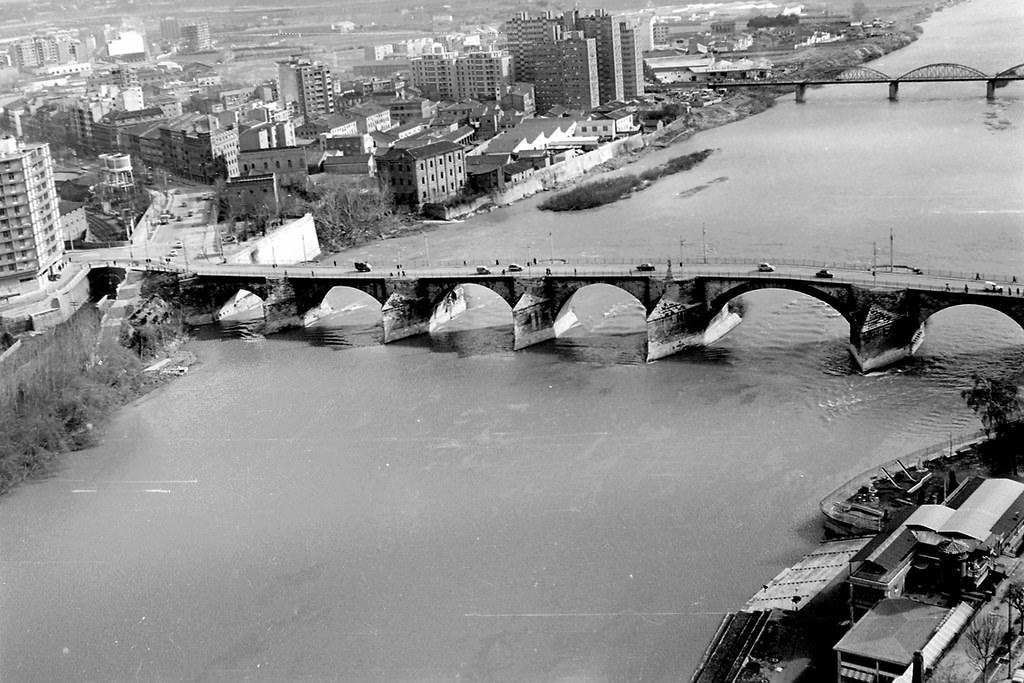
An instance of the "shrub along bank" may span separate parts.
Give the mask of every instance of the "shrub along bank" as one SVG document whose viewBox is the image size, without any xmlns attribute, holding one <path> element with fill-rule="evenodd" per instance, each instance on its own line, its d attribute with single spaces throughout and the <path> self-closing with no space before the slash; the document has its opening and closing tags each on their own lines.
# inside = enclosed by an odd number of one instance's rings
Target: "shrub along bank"
<svg viewBox="0 0 1024 683">
<path fill-rule="evenodd" d="M 0 495 L 25 479 L 50 472 L 62 454 L 95 445 L 100 427 L 116 409 L 138 396 L 154 384 L 143 375 L 140 356 L 117 342 L 98 344 L 101 314 L 94 307 L 84 307 L 66 322 L 44 335 L 28 339 L 14 356 L 0 365 Z M 148 321 L 147 337 L 152 337 L 155 324 L 167 331 L 159 337 L 171 339 L 180 328 L 169 320 L 159 323 Z M 138 333 L 124 335 L 139 349 Z"/>
<path fill-rule="evenodd" d="M 664 163 L 646 170 L 637 175 L 629 174 L 607 178 L 584 184 L 552 196 L 539 205 L 539 209 L 554 211 L 569 211 L 582 210 L 612 203 L 646 187 L 657 179 L 691 169 L 709 156 L 714 150 L 706 149 L 689 154 L 675 157 Z"/>
</svg>

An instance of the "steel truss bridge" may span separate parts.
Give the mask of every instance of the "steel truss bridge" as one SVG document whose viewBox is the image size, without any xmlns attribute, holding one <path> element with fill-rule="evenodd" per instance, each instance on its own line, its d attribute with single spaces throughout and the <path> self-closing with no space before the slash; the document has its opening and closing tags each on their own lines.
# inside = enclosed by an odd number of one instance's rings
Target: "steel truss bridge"
<svg viewBox="0 0 1024 683">
<path fill-rule="evenodd" d="M 955 63 L 935 63 L 919 67 L 898 76 L 892 76 L 870 67 L 862 65 L 850 68 L 834 76 L 801 79 L 785 78 L 757 80 L 733 80 L 709 81 L 707 85 L 723 88 L 750 87 L 770 87 L 783 86 L 795 88 L 797 102 L 804 102 L 807 86 L 847 84 L 888 84 L 890 101 L 898 100 L 899 84 L 904 83 L 937 82 L 986 82 L 986 99 L 995 100 L 995 89 L 1004 87 L 1012 81 L 1024 80 L 1024 63 L 1018 64 L 992 75 L 987 74 L 975 68 Z"/>
</svg>

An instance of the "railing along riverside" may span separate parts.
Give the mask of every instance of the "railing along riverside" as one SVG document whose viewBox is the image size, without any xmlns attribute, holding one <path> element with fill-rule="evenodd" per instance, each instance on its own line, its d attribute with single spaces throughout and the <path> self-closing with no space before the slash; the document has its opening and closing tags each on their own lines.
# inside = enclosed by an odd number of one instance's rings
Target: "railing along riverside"
<svg viewBox="0 0 1024 683">
<path fill-rule="evenodd" d="M 848 500 L 864 486 L 868 485 L 873 481 L 886 478 L 881 472 L 882 468 L 892 471 L 900 471 L 898 460 L 908 468 L 923 462 L 930 462 L 950 455 L 951 450 L 954 456 L 965 447 L 976 443 L 986 435 L 984 429 L 957 435 L 955 440 L 951 439 L 943 442 L 924 447 L 876 465 L 858 474 L 825 496 L 818 505 L 823 515 L 844 522 L 842 511 L 836 506 Z"/>
</svg>

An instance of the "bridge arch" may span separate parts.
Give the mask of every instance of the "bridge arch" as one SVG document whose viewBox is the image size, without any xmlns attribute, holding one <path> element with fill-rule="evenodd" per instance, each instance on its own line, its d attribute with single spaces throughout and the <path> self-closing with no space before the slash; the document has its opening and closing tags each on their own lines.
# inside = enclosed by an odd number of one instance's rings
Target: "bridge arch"
<svg viewBox="0 0 1024 683">
<path fill-rule="evenodd" d="M 1001 71 L 996 74 L 996 78 L 1003 77 L 1017 77 L 1024 78 L 1024 63 L 1022 63 Z"/>
<path fill-rule="evenodd" d="M 501 293 L 489 285 L 490 281 L 456 283 L 440 291 L 431 303 L 430 319 L 428 328 L 430 332 L 438 331 L 442 326 L 469 311 L 476 310 L 472 315 L 476 322 L 490 322 L 486 327 L 494 327 L 498 317 L 502 317 L 501 326 L 512 324 L 512 308 Z M 478 301 L 480 305 L 470 306 Z"/>
<path fill-rule="evenodd" d="M 867 82 L 890 81 L 891 77 L 875 69 L 861 65 L 842 71 L 836 78 L 837 81 L 846 82 Z"/>
<path fill-rule="evenodd" d="M 926 308 L 922 308 L 922 322 L 927 323 L 936 315 L 953 309 L 964 307 L 976 307 L 994 311 L 1014 323 L 1024 332 L 1024 314 L 1017 308 L 1010 306 L 1008 302 L 1004 302 L 1001 297 L 994 296 L 987 300 L 966 302 L 962 301 L 936 302 Z"/>
<path fill-rule="evenodd" d="M 751 279 L 751 280 L 728 286 L 713 296 L 708 303 L 708 317 L 712 318 L 720 313 L 729 302 L 746 293 L 764 289 L 780 289 L 794 291 L 804 294 L 821 301 L 839 313 L 852 327 L 856 324 L 854 320 L 854 311 L 844 302 L 829 292 L 822 289 L 813 282 L 797 280 L 781 279 L 777 280 L 767 279 Z"/>
<path fill-rule="evenodd" d="M 303 317 L 303 327 L 310 327 L 319 323 L 331 316 L 344 315 L 350 322 L 354 318 L 361 322 L 368 322 L 375 319 L 378 324 L 382 319 L 382 304 L 374 296 L 362 289 L 345 285 L 334 285 L 324 295 L 319 304 L 304 312 Z"/>
<path fill-rule="evenodd" d="M 635 294 L 622 287 L 608 283 L 591 283 L 577 288 L 557 305 L 554 324 L 555 336 L 559 337 L 578 323 L 589 331 L 601 334 L 629 334 L 646 330 L 646 316 L 647 310 L 644 304 Z M 636 329 L 630 329 L 630 319 L 636 315 Z M 575 307 L 580 306 L 586 318 L 579 318 Z M 604 305 L 603 311 L 589 315 L 590 311 L 597 311 Z M 599 302 L 612 300 L 611 306 Z"/>
<path fill-rule="evenodd" d="M 916 68 L 894 79 L 898 81 L 933 80 L 963 80 L 986 79 L 990 77 L 979 70 L 964 65 L 953 63 L 935 63 Z"/>
</svg>

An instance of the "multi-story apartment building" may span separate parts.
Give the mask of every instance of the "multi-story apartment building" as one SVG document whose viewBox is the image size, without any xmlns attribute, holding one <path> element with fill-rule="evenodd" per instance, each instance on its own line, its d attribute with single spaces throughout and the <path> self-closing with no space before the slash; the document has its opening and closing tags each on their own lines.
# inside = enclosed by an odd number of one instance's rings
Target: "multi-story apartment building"
<svg viewBox="0 0 1024 683">
<path fill-rule="evenodd" d="M 588 100 L 577 88 L 591 81 L 580 71 L 585 61 L 574 58 L 564 65 L 552 60 L 562 53 L 571 57 L 583 48 L 577 47 L 551 48 L 550 43 L 588 39 L 593 41 L 599 102 L 616 101 L 642 92 L 642 62 L 638 36 L 632 25 L 624 28 L 623 21 L 599 9 L 587 15 L 574 10 L 557 17 L 551 12 L 532 17 L 525 13 L 517 13 L 505 25 L 508 46 L 512 59 L 512 71 L 516 81 L 536 84 L 538 110 L 545 111 L 554 103 L 577 109 Z M 559 78 L 558 69 L 565 66 L 564 77 L 575 84 L 577 91 L 563 99 L 557 98 L 557 89 L 540 85 L 541 80 L 552 85 Z M 627 88 L 625 81 L 628 73 L 630 82 Z"/>
<path fill-rule="evenodd" d="M 386 57 L 394 54 L 394 50 L 392 44 L 383 44 L 379 45 L 370 45 L 364 47 L 364 60 L 372 62 L 381 60 Z"/>
<path fill-rule="evenodd" d="M 294 57 L 290 60 L 278 62 L 278 96 L 282 104 L 289 106 L 294 105 L 301 116 L 308 118 L 335 113 L 334 86 L 330 68 L 320 62 Z"/>
<path fill-rule="evenodd" d="M 396 202 L 415 207 L 425 203 L 438 203 L 459 196 L 466 183 L 465 154 L 462 146 L 451 142 L 442 141 L 413 148 L 393 148 L 377 159 L 378 178 L 389 184 Z"/>
<path fill-rule="evenodd" d="M 58 199 L 53 178 L 53 167 L 48 143 L 23 144 L 12 137 L 0 138 L 0 292 L 24 292 L 39 288 L 43 277 L 51 273 L 63 254 L 63 246 Z"/>
<path fill-rule="evenodd" d="M 496 100 L 507 90 L 511 79 L 511 59 L 508 55 L 499 51 L 477 51 L 461 54 L 440 51 L 412 59 L 412 83 L 428 97 L 441 100 L 456 100 L 469 99 Z"/>
<path fill-rule="evenodd" d="M 623 71 L 622 46 L 619 21 L 602 10 L 595 10 L 592 14 L 584 15 L 578 11 L 566 12 L 564 22 L 566 26 L 578 31 L 582 31 L 584 38 L 594 38 L 598 76 L 599 96 L 600 102 L 605 102 L 623 99 Z"/>
<path fill-rule="evenodd" d="M 238 136 L 236 128 L 222 128 L 216 117 L 190 114 L 169 122 L 159 127 L 159 132 L 163 157 L 163 166 L 170 172 L 190 180 L 205 183 L 212 183 L 219 178 L 239 176 Z"/>
<path fill-rule="evenodd" d="M 620 31 L 622 58 L 623 99 L 629 100 L 644 94 L 643 65 L 642 54 L 643 32 L 643 26 L 637 27 L 632 27 L 626 22 L 620 22 Z"/>
<path fill-rule="evenodd" d="M 425 96 L 435 99 L 444 100 L 453 100 L 458 98 L 455 92 L 456 86 L 456 54 L 443 51 L 425 54 L 411 60 L 412 80 L 413 85 L 421 90 Z"/>
<path fill-rule="evenodd" d="M 191 23 L 181 26 L 181 38 L 187 51 L 196 52 L 207 51 L 212 49 L 212 43 L 208 20 L 201 19 Z"/>
<path fill-rule="evenodd" d="M 561 105 L 568 108 L 588 111 L 600 103 L 596 49 L 594 39 L 584 38 L 580 32 L 569 32 L 562 40 L 540 44 L 534 50 L 538 63 L 534 73 L 535 100 L 537 111 L 543 113 L 555 105 Z"/>
<path fill-rule="evenodd" d="M 459 56 L 456 60 L 455 76 L 456 80 L 456 100 L 466 99 L 497 100 L 507 90 L 511 80 L 511 59 L 509 55 L 500 51 L 473 51 Z"/>
<path fill-rule="evenodd" d="M 64 31 L 42 35 L 37 35 L 17 41 L 9 47 L 9 53 L 11 63 L 15 68 L 25 69 L 39 67 L 52 64 L 64 64 L 79 61 L 81 49 L 80 42 L 69 33 Z"/>
</svg>

